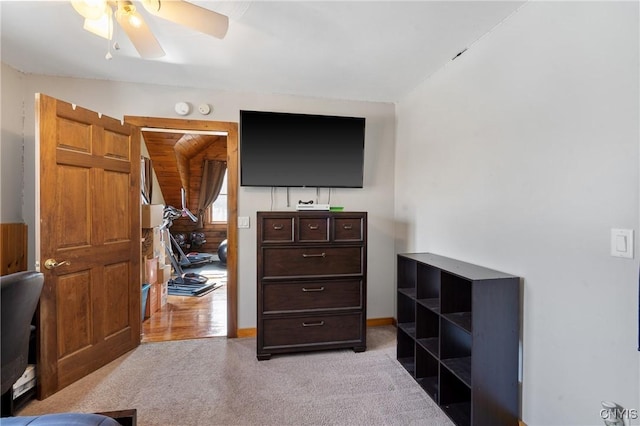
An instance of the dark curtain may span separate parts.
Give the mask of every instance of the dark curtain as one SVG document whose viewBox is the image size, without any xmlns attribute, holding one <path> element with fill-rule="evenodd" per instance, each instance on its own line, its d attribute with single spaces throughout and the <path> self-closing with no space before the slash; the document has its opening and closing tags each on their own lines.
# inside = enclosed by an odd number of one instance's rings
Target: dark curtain
<svg viewBox="0 0 640 426">
<path fill-rule="evenodd" d="M 226 162 L 217 160 L 207 160 L 205 159 L 202 166 L 203 170 L 201 182 L 197 215 L 198 219 L 198 227 L 202 228 L 204 225 L 204 215 L 206 210 L 217 198 L 220 192 L 226 170 Z"/>
<path fill-rule="evenodd" d="M 151 204 L 153 183 L 152 182 L 152 163 L 151 159 L 143 156 L 141 156 L 141 190 L 142 204 Z"/>
</svg>

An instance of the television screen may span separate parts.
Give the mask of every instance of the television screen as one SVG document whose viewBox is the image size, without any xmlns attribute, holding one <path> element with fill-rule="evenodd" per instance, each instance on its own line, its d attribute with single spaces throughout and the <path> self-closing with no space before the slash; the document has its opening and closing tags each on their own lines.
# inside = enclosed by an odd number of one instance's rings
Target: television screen
<svg viewBox="0 0 640 426">
<path fill-rule="evenodd" d="M 340 187 L 363 188 L 365 118 L 255 111 L 244 111 L 240 112 L 240 146 L 241 186 L 296 187 L 316 187 L 335 188 Z"/>
</svg>

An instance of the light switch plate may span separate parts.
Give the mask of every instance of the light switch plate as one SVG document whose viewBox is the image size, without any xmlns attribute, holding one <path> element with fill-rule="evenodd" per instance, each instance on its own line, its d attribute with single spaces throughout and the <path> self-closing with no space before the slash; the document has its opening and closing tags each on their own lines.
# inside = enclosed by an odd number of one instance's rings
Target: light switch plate
<svg viewBox="0 0 640 426">
<path fill-rule="evenodd" d="M 238 218 L 237 227 L 240 228 L 250 228 L 250 224 L 249 217 L 239 216 Z"/>
<path fill-rule="evenodd" d="M 633 236 L 633 229 L 611 229 L 611 256 L 618 257 L 629 258 L 633 258 L 633 249 L 634 245 Z"/>
</svg>

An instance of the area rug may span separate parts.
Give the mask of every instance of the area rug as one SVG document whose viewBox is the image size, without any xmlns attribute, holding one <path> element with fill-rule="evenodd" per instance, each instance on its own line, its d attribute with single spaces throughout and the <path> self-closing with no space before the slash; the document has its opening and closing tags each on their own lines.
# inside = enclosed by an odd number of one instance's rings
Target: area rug
<svg viewBox="0 0 640 426">
<path fill-rule="evenodd" d="M 123 407 L 137 408 L 139 426 L 282 425 L 399 425 L 453 426 L 451 422 L 396 359 L 396 332 L 393 326 L 367 328 L 367 351 L 355 354 L 352 350 L 337 350 L 278 355 L 267 361 L 256 361 L 256 338 L 231 339 L 213 338 L 143 344 L 127 354 L 43 401 L 32 401 L 18 414 L 23 415 L 70 411 L 93 412 L 117 410 Z"/>
</svg>

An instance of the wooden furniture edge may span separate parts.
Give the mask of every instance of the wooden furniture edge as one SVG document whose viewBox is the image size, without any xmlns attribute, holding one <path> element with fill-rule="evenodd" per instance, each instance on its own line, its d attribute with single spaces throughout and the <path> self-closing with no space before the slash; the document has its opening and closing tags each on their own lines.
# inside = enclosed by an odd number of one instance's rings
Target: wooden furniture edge
<svg viewBox="0 0 640 426">
<path fill-rule="evenodd" d="M 27 270 L 27 265 L 28 249 L 27 244 L 28 236 L 28 229 L 26 223 L 0 223 L 0 275 L 7 275 L 13 273 Z"/>
<path fill-rule="evenodd" d="M 105 412 L 101 412 L 95 413 L 102 415 L 113 418 L 115 420 L 123 426 L 137 426 L 137 409 L 124 409 L 126 410 L 109 411 Z"/>
<path fill-rule="evenodd" d="M 257 337 L 257 330 L 254 326 L 254 328 L 238 328 L 237 333 L 237 338 Z"/>
<path fill-rule="evenodd" d="M 388 318 L 379 318 L 367 319 L 367 327 L 373 327 L 391 325 L 396 325 L 396 322 L 394 318 L 386 317 Z M 254 328 L 239 328 L 237 333 L 237 337 L 240 338 L 257 337 L 257 330 L 254 326 Z"/>
<path fill-rule="evenodd" d="M 391 325 L 396 325 L 396 322 L 394 318 L 390 317 L 385 317 L 387 318 L 377 318 L 367 319 L 367 327 L 373 327 Z"/>
</svg>

